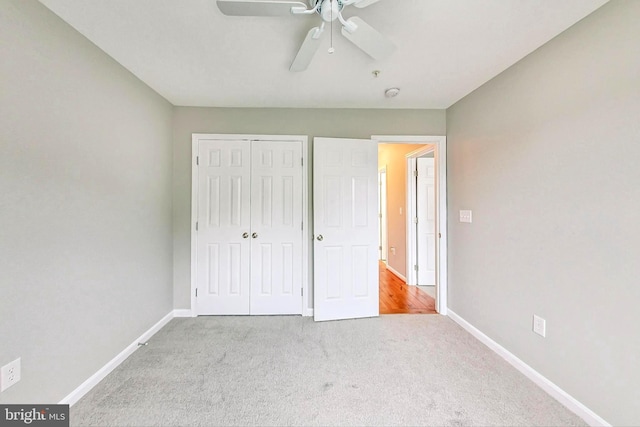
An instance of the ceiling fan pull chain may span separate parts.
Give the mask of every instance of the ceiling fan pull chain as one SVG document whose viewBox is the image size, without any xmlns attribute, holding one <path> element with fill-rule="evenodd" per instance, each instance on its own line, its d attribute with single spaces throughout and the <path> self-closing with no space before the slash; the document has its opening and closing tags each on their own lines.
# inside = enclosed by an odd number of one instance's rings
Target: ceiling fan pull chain
<svg viewBox="0 0 640 427">
<path fill-rule="evenodd" d="M 327 53 L 332 54 L 336 51 L 335 50 L 333 46 L 333 7 L 330 7 L 331 12 L 330 29 L 330 46 Z M 334 2 L 332 1 L 334 0 L 330 0 L 330 3 Z"/>
</svg>

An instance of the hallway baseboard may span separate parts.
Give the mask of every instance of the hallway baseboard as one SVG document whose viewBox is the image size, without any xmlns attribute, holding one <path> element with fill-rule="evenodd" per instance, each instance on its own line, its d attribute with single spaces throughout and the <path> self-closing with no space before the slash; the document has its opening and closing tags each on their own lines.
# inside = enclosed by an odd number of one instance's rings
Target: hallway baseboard
<svg viewBox="0 0 640 427">
<path fill-rule="evenodd" d="M 387 270 L 388 270 L 406 283 L 407 281 L 406 277 L 393 268 L 387 263 L 385 263 Z"/>
</svg>

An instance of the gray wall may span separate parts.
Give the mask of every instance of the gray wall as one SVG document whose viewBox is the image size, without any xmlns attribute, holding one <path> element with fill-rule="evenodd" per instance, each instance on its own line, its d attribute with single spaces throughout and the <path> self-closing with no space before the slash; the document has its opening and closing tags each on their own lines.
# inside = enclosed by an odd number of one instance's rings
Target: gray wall
<svg viewBox="0 0 640 427">
<path fill-rule="evenodd" d="M 0 338 L 0 366 L 20 356 L 22 360 L 22 381 L 0 394 L 1 403 L 56 403 L 172 310 L 171 193 L 172 106 L 35 0 L 1 0 L 0 5 Z"/>
<path fill-rule="evenodd" d="M 638 406 L 640 399 L 640 310 L 640 221 L 640 5 L 639 1 L 612 1 L 447 110 L 449 218 L 449 303 L 452 310 L 614 425 L 640 425 Z M 531 332 L 534 312 L 547 320 L 547 337 L 543 339 Z M 460 209 L 473 209 L 473 224 L 460 224 L 456 218 Z"/>
<path fill-rule="evenodd" d="M 311 109 L 252 109 L 175 107 L 174 112 L 173 188 L 174 206 L 174 307 L 178 309 L 190 308 L 190 247 L 191 195 L 191 133 L 261 134 L 286 135 L 308 135 L 310 140 L 315 136 L 355 138 L 369 138 L 373 135 L 444 135 L 446 129 L 445 110 Z"/>
</svg>

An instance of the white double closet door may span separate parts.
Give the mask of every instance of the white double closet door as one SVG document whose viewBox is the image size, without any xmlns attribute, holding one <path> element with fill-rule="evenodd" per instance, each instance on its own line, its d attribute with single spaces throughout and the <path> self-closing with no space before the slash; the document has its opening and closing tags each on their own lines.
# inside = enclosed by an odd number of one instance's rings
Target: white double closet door
<svg viewBox="0 0 640 427">
<path fill-rule="evenodd" d="M 200 139 L 198 146 L 198 181 L 197 280 L 197 314 L 204 315 L 292 314 L 301 314 L 302 310 L 302 154 L 302 141 L 282 141 L 212 140 Z"/>
</svg>

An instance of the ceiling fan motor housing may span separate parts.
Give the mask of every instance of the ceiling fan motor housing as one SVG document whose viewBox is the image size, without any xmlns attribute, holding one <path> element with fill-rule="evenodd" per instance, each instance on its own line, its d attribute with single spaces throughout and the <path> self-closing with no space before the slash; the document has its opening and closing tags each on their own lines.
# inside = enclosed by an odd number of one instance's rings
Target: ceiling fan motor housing
<svg viewBox="0 0 640 427">
<path fill-rule="evenodd" d="M 338 18 L 339 13 L 341 12 L 344 7 L 342 0 L 310 0 L 310 4 L 314 9 L 317 5 L 317 12 L 322 18 L 324 22 L 330 22 Z M 320 3 L 319 7 L 318 3 Z"/>
</svg>

